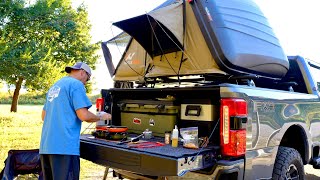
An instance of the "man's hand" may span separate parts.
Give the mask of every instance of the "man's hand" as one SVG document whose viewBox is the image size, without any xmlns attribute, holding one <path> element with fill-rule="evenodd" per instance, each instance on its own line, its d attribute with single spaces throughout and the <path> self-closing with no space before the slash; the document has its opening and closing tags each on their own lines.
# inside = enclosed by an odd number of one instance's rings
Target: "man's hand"
<svg viewBox="0 0 320 180">
<path fill-rule="evenodd" d="M 98 116 L 100 120 L 111 120 L 111 114 L 101 111 L 99 112 L 97 112 L 97 116 Z"/>
</svg>

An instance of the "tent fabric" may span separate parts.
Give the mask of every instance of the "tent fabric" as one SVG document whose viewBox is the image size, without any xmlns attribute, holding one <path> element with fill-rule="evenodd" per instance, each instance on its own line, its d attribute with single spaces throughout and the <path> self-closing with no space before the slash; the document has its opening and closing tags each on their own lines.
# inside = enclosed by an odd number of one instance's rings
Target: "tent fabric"
<svg viewBox="0 0 320 180">
<path fill-rule="evenodd" d="M 219 68 L 212 56 L 199 27 L 191 7 L 189 3 L 183 4 L 183 0 L 177 1 L 169 1 L 172 3 L 165 2 L 166 6 L 162 6 L 146 14 L 115 23 L 114 24 L 130 35 L 134 39 L 128 44 L 127 48 L 116 69 L 114 80 L 123 81 L 141 81 L 146 77 L 173 76 L 205 74 L 227 74 Z M 186 6 L 185 19 L 186 25 L 184 34 L 183 15 L 183 11 L 184 5 Z"/>
<path fill-rule="evenodd" d="M 200 74 L 226 74 L 222 71 L 221 71 L 213 58 L 202 34 L 192 10 L 189 4 L 187 2 L 186 7 L 186 32 L 185 43 L 184 60 L 180 69 L 179 69 L 182 52 L 172 53 L 154 57 L 153 62 L 154 67 L 145 77 L 154 77 L 164 75 L 177 75 L 179 70 L 179 72 L 179 75 Z M 181 6 L 182 9 L 182 3 Z"/>
<path fill-rule="evenodd" d="M 145 50 L 136 40 L 132 39 L 128 47 L 116 69 L 114 80 L 119 81 L 143 81 L 145 75 L 146 69 L 149 65 L 151 61 L 151 57 L 147 54 Z"/>
<path fill-rule="evenodd" d="M 156 11 L 152 11 L 148 14 L 151 16 L 162 24 L 172 32 L 181 44 L 183 44 L 183 11 L 181 2 L 179 3 L 174 3 L 163 8 L 159 9 Z"/>
<path fill-rule="evenodd" d="M 101 45 L 101 46 L 103 53 L 106 64 L 107 65 L 110 76 L 113 76 L 115 71 L 114 64 L 113 66 L 112 58 L 109 48 L 108 49 L 107 44 L 106 42 L 102 42 Z"/>
<path fill-rule="evenodd" d="M 41 167 L 40 157 L 38 149 L 34 149 L 30 150 L 11 150 L 8 152 L 8 156 L 6 160 L 5 161 L 5 166 L 1 173 L 0 174 L 0 179 L 9 180 L 10 180 L 19 175 L 30 174 L 35 174 L 39 175 L 38 178 L 42 180 L 43 178 Z"/>
<path fill-rule="evenodd" d="M 181 45 L 177 39 L 168 28 L 167 28 L 159 22 L 158 22 L 151 16 L 147 14 L 126 20 L 114 23 L 114 25 L 118 27 L 126 32 L 139 42 L 146 50 L 150 54 L 148 55 L 154 56 L 159 55 L 165 53 L 177 51 L 181 48 Z M 161 47 L 158 45 L 161 44 Z"/>
<path fill-rule="evenodd" d="M 115 45 L 126 46 L 130 40 L 131 38 L 131 36 L 124 32 L 122 32 L 113 38 L 107 41 L 106 44 L 111 44 Z"/>
</svg>

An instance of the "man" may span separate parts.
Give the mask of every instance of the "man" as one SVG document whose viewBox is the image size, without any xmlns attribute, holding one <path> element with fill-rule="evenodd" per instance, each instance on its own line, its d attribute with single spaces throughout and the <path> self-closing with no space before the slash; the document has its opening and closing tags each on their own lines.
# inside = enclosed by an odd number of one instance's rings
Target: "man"
<svg viewBox="0 0 320 180">
<path fill-rule="evenodd" d="M 111 115 L 101 111 L 97 116 L 88 110 L 92 105 L 89 99 L 86 95 L 85 87 L 84 86 L 91 76 L 91 70 L 89 66 L 82 62 L 78 62 L 73 66 L 67 66 L 65 70 L 69 75 L 58 80 L 48 91 L 45 104 L 43 108 L 42 115 L 43 125 L 40 146 L 40 155 L 44 179 L 54 179 L 58 180 L 63 179 L 79 179 L 80 165 L 80 130 L 82 121 L 91 122 L 96 122 L 100 120 L 111 120 Z"/>
</svg>

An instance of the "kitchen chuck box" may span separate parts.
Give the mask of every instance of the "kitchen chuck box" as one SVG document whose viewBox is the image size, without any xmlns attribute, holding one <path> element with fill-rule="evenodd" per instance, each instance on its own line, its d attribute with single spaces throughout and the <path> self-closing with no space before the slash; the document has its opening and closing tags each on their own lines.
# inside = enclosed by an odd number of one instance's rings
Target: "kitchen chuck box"
<svg viewBox="0 0 320 180">
<path fill-rule="evenodd" d="M 125 100 L 118 103 L 121 113 L 121 126 L 128 126 L 128 133 L 135 133 L 140 134 L 147 129 L 151 130 L 153 136 L 159 136 L 164 137 L 165 131 L 171 131 L 177 123 L 177 119 L 179 116 L 180 106 L 174 105 L 173 101 L 168 101 L 146 100 Z"/>
</svg>

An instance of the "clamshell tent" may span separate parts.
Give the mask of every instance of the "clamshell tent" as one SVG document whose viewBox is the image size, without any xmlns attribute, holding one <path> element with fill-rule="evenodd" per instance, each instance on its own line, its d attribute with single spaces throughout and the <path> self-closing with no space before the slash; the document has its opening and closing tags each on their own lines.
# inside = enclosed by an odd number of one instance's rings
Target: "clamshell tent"
<svg viewBox="0 0 320 180">
<path fill-rule="evenodd" d="M 226 74 L 222 71 L 221 71 L 213 59 L 208 48 L 197 23 L 190 6 L 186 7 L 185 29 L 183 23 L 183 6 L 182 1 L 174 1 L 170 4 L 168 0 L 165 7 L 161 6 L 150 13 L 115 23 L 113 24 L 123 29 L 127 33 L 134 37 L 129 43 L 127 48 L 116 69 L 114 80 L 118 80 L 122 81 L 127 80 L 140 80 L 146 77 L 170 76 L 183 75 L 213 73 Z M 182 53 L 183 47 L 184 43 L 184 53 Z M 143 46 L 139 44 L 145 44 Z"/>
<path fill-rule="evenodd" d="M 232 0 L 228 1 L 220 0 L 202 2 L 194 1 L 194 5 L 181 0 L 169 0 L 154 10 L 146 14 L 114 23 L 114 25 L 120 28 L 132 37 L 122 58 L 116 70 L 114 79 L 123 81 L 128 80 L 141 80 L 147 77 L 174 76 L 205 74 L 241 74 L 258 74 L 273 77 L 280 77 L 284 76 L 288 69 L 288 61 L 279 43 L 267 21 L 258 7 L 250 0 Z"/>
</svg>

